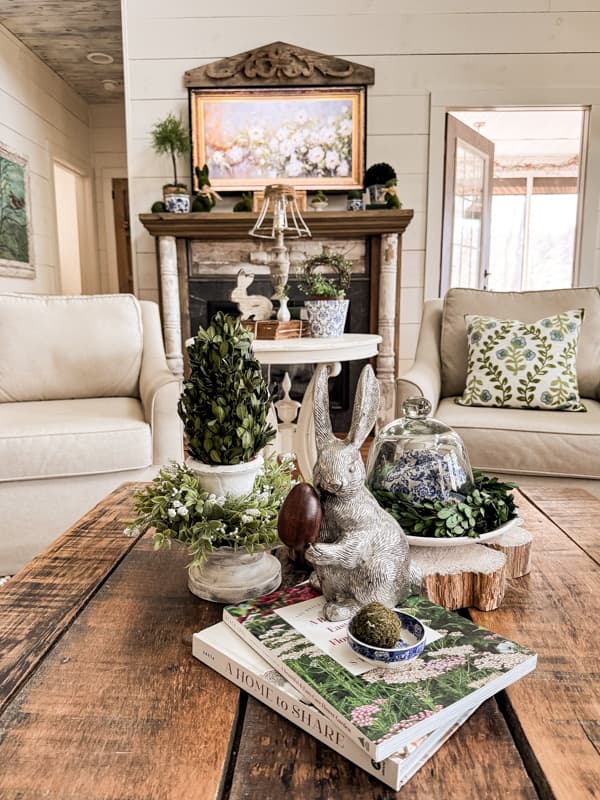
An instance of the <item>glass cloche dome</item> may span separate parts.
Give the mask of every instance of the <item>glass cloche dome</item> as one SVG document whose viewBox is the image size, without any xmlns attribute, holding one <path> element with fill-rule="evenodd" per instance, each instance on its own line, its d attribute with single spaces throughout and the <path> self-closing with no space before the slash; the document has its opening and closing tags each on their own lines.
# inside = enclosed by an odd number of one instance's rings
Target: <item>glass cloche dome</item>
<svg viewBox="0 0 600 800">
<path fill-rule="evenodd" d="M 408 398 L 403 404 L 403 417 L 388 424 L 377 435 L 370 449 L 367 465 L 367 486 L 372 490 L 382 490 L 407 496 L 411 501 L 434 500 L 463 500 L 473 482 L 472 470 L 463 442 L 459 435 L 444 423 L 429 416 L 432 410 L 430 402 L 422 397 Z"/>
</svg>

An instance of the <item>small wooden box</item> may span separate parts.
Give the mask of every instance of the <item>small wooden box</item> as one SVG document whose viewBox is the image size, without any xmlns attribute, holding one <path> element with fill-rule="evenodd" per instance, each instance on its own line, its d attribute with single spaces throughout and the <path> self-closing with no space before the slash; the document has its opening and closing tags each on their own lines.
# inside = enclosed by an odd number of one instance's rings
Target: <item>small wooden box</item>
<svg viewBox="0 0 600 800">
<path fill-rule="evenodd" d="M 281 322 L 277 320 L 265 320 L 261 321 L 247 320 L 243 320 L 242 325 L 247 329 L 252 331 L 257 339 L 278 340 L 299 338 L 309 335 L 309 327 L 307 322 L 302 320 L 292 320 L 288 322 Z"/>
</svg>

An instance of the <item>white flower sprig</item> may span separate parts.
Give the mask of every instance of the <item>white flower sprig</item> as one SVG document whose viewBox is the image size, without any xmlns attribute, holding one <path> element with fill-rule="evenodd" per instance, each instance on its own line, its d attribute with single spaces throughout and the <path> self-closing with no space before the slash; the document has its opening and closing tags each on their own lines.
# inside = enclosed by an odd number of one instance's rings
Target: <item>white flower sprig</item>
<svg viewBox="0 0 600 800">
<path fill-rule="evenodd" d="M 173 540 L 186 544 L 190 550 L 192 566 L 199 566 L 215 547 L 228 546 L 235 549 L 244 548 L 250 551 L 278 544 L 277 520 L 280 507 L 293 484 L 292 474 L 293 464 L 286 459 L 281 465 L 273 458 L 265 460 L 262 473 L 257 477 L 252 491 L 240 497 L 218 496 L 201 488 L 196 474 L 186 466 L 174 463 L 162 469 L 157 477 L 143 489 L 134 494 L 136 517 L 125 530 L 127 535 L 154 528 L 154 548 L 170 547 Z"/>
</svg>

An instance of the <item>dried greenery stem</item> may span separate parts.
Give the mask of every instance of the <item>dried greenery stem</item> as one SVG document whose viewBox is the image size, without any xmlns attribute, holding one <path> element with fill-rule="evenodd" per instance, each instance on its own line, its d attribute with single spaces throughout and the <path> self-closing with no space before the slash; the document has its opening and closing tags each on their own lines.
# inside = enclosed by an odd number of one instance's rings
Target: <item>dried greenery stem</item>
<svg viewBox="0 0 600 800">
<path fill-rule="evenodd" d="M 474 482 L 472 488 L 462 501 L 447 502 L 430 500 L 417 502 L 400 493 L 394 493 L 383 490 L 375 490 L 373 494 L 381 505 L 399 522 L 406 534 L 415 536 L 439 538 L 468 537 L 476 538 L 485 533 L 494 530 L 510 520 L 516 517 L 516 506 L 512 492 L 514 484 L 502 482 L 495 478 L 488 477 L 474 469 Z"/>
<path fill-rule="evenodd" d="M 184 424 L 188 447 L 192 457 L 206 464 L 233 465 L 251 460 L 275 437 L 275 431 L 266 419 L 270 403 L 270 393 L 262 375 L 261 367 L 252 351 L 252 336 L 236 319 L 218 312 L 207 329 L 200 328 L 196 337 L 188 348 L 190 374 L 185 384 L 177 409 Z"/>
<path fill-rule="evenodd" d="M 176 157 L 183 155 L 188 152 L 190 144 L 187 131 L 180 118 L 176 117 L 170 113 L 165 119 L 156 123 L 151 132 L 154 150 L 159 154 L 166 154 L 171 157 L 174 176 L 174 186 L 184 185 L 178 182 Z"/>
<path fill-rule="evenodd" d="M 271 547 L 278 543 L 277 520 L 280 507 L 294 482 L 292 478 L 292 463 L 286 460 L 279 464 L 275 458 L 265 459 L 263 470 L 256 479 L 253 490 L 241 497 L 218 497 L 201 488 L 197 475 L 186 465 L 172 464 L 162 469 L 157 477 L 148 485 L 134 494 L 136 517 L 129 524 L 129 533 L 154 528 L 154 546 L 156 550 L 171 546 L 172 541 L 180 542 L 189 548 L 192 566 L 199 566 L 216 547 L 244 548 L 249 551 Z"/>
<path fill-rule="evenodd" d="M 301 265 L 301 276 L 302 280 L 299 287 L 302 292 L 309 296 L 344 298 L 351 281 L 352 271 L 352 263 L 342 255 L 323 247 L 322 252 L 303 261 Z M 333 272 L 333 276 L 324 276 L 323 271 Z"/>
</svg>

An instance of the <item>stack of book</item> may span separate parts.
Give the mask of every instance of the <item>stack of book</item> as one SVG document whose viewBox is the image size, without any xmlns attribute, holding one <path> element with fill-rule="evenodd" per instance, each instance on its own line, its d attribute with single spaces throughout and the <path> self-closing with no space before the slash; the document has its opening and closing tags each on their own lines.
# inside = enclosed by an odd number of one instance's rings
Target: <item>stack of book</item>
<svg viewBox="0 0 600 800">
<path fill-rule="evenodd" d="M 532 651 L 487 630 L 418 596 L 409 597 L 401 608 L 416 616 L 426 627 L 427 643 L 421 656 L 397 668 L 378 667 L 363 661 L 351 650 L 346 640 L 347 623 L 330 622 L 323 615 L 324 598 L 306 583 L 224 609 L 223 622 L 193 635 L 193 654 L 259 700 L 394 789 L 399 790 L 477 708 L 485 700 L 534 669 L 537 657 Z"/>
</svg>

